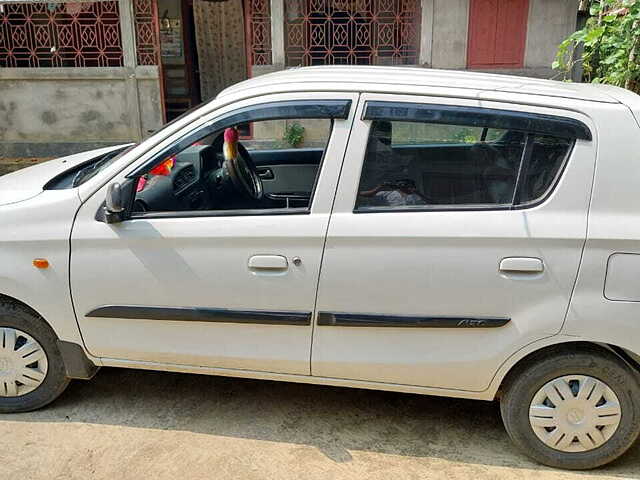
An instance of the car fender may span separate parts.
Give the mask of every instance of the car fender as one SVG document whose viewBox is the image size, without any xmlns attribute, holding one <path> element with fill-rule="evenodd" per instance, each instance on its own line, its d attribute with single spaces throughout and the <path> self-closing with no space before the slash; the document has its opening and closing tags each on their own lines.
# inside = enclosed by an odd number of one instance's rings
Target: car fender
<svg viewBox="0 0 640 480">
<path fill-rule="evenodd" d="M 69 285 L 70 236 L 72 223 L 80 202 L 77 192 L 70 190 L 58 190 L 56 191 L 45 191 L 33 198 L 17 203 L 0 207 L 0 294 L 25 304 L 43 318 L 51 327 L 59 339 L 83 345 L 72 303 Z M 37 268 L 34 264 L 34 259 L 46 259 L 48 263 L 47 268 Z"/>
<path fill-rule="evenodd" d="M 592 343 L 596 344 L 597 342 L 591 339 L 575 336 L 558 334 L 534 341 L 519 349 L 506 359 L 500 366 L 496 372 L 487 390 L 485 390 L 483 397 L 487 400 L 494 400 L 504 380 L 511 370 L 522 360 L 529 355 L 535 352 L 551 346 L 567 343 L 584 342 Z"/>
</svg>

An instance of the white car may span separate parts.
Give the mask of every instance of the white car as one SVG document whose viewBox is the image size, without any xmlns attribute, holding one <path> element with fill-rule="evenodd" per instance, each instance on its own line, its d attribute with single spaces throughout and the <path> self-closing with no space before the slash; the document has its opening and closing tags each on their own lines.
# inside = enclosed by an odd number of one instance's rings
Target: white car
<svg viewBox="0 0 640 480">
<path fill-rule="evenodd" d="M 500 402 L 505 426 L 513 441 L 529 455 L 547 465 L 576 469 L 594 468 L 618 458 L 635 442 L 640 430 L 640 163 L 640 97 L 619 88 L 492 75 L 404 68 L 313 67 L 262 76 L 228 88 L 214 100 L 181 117 L 136 146 L 109 147 L 56 160 L 0 177 L 0 412 L 20 412 L 43 407 L 61 394 L 71 378 L 91 378 L 100 366 L 163 370 L 398 391 Z"/>
</svg>

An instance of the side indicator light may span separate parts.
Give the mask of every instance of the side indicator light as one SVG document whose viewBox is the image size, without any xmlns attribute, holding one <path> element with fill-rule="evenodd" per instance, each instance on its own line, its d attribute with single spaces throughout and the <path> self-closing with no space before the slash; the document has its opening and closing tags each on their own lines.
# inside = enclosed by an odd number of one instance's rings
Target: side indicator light
<svg viewBox="0 0 640 480">
<path fill-rule="evenodd" d="M 33 260 L 33 266 L 40 269 L 46 269 L 49 267 L 49 263 L 47 259 L 39 258 L 37 258 Z"/>
</svg>

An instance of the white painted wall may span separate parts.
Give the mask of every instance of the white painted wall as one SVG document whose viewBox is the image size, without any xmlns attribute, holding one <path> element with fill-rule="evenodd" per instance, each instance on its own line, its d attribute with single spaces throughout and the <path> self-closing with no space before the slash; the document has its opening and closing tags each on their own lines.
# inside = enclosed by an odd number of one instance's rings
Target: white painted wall
<svg viewBox="0 0 640 480">
<path fill-rule="evenodd" d="M 423 18 L 423 31 L 432 38 L 422 38 L 420 59 L 422 64 L 430 64 L 434 68 L 464 69 L 467 65 L 467 50 L 470 0 L 422 0 Z M 524 68 L 515 70 L 491 70 L 496 72 L 547 77 L 554 75 L 551 67 L 558 45 L 576 29 L 576 25 L 578 2 L 574 0 L 529 0 L 529 10 L 524 63 Z M 424 15 L 432 11 L 431 21 Z M 423 51 L 431 45 L 432 52 Z"/>
<path fill-rule="evenodd" d="M 544 67 L 549 68 L 555 57 L 558 45 L 572 33 L 576 30 L 578 2 L 574 0 L 530 0 L 528 23 L 528 30 L 524 64 L 526 68 L 537 68 Z"/>
</svg>

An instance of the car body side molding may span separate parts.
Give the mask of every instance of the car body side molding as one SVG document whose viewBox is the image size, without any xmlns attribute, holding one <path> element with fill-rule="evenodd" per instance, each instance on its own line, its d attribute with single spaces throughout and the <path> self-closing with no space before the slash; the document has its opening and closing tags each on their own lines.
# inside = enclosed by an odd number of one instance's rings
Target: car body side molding
<svg viewBox="0 0 640 480">
<path fill-rule="evenodd" d="M 494 328 L 501 327 L 510 322 L 511 318 L 459 317 L 438 317 L 377 314 L 341 313 L 329 312 L 318 312 L 317 326 L 369 327 L 389 327 L 412 328 Z"/>
<path fill-rule="evenodd" d="M 169 321 L 205 322 L 226 323 L 234 323 L 280 325 L 307 326 L 311 325 L 311 312 L 285 311 L 239 310 L 198 307 L 174 307 L 152 306 L 120 305 L 104 305 L 90 311 L 84 316 L 96 318 L 135 319 Z"/>
</svg>

